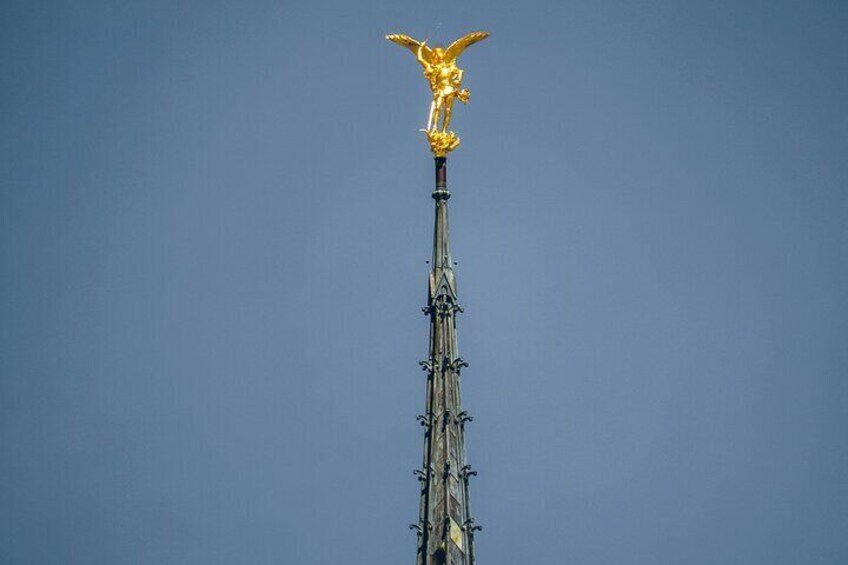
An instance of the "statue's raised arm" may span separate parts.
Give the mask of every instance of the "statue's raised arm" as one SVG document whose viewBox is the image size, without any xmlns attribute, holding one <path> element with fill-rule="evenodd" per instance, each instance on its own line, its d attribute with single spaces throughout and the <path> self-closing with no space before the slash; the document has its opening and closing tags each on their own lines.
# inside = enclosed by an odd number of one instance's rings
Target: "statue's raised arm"
<svg viewBox="0 0 848 565">
<path fill-rule="evenodd" d="M 416 57 L 419 63 L 424 67 L 425 71 L 429 69 L 431 65 L 428 60 L 424 56 L 424 50 L 426 46 L 426 41 L 422 41 L 418 46 L 416 53 Z"/>
</svg>

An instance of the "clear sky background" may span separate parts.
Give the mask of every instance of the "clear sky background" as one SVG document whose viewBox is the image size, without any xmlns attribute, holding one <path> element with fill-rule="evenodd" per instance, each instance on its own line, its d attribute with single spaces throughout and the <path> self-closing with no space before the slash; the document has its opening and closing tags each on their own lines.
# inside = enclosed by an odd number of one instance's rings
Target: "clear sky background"
<svg viewBox="0 0 848 565">
<path fill-rule="evenodd" d="M 432 162 L 421 134 L 430 94 L 412 55 L 382 37 L 396 31 L 444 44 L 473 29 L 493 34 L 462 57 L 472 103 L 455 111 L 454 126 L 464 142 L 449 162 L 453 246 L 465 314 L 459 319 L 465 407 L 476 416 L 467 436 L 470 461 L 481 471 L 471 486 L 480 564 L 840 564 L 848 559 L 848 2 L 311 2 L 192 2 L 5 2 L 0 10 L 2 129 L 0 218 L 0 563 L 14 565 L 414 563 L 418 484 L 411 471 L 420 464 L 424 378 L 416 363 L 427 355 L 427 320 L 422 314 L 432 227 Z"/>
</svg>

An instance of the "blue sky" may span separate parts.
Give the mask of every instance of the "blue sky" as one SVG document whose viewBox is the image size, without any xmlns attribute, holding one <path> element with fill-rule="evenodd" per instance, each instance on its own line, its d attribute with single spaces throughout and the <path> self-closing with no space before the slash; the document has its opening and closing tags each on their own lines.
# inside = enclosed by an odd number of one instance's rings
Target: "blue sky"
<svg viewBox="0 0 848 565">
<path fill-rule="evenodd" d="M 0 175 L 0 562 L 14 564 L 413 563 L 419 454 L 425 382 L 416 362 L 426 355 L 427 323 L 422 314 L 432 230 L 432 163 L 421 134 L 429 92 L 412 55 L 382 38 L 395 31 L 444 44 L 473 29 L 493 34 L 462 57 L 472 102 L 455 110 L 453 126 L 464 142 L 448 161 L 453 248 L 465 312 L 460 321 L 464 404 L 476 417 L 468 432 L 469 459 L 481 473 L 472 486 L 480 565 L 545 562 L 583 564 L 832 564 L 848 562 L 848 346 L 848 159 L 848 5 L 840 2 L 143 2 L 7 2 L 2 9 L 2 145 Z"/>
</svg>

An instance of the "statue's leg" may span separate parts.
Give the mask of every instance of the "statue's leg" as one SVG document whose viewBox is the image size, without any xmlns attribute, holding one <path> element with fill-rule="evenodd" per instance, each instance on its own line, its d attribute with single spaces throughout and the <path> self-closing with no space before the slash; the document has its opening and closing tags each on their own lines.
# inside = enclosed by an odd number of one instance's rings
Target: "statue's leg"
<svg viewBox="0 0 848 565">
<path fill-rule="evenodd" d="M 454 98 L 450 97 L 446 99 L 444 106 L 444 117 L 443 130 L 447 131 L 451 120 L 453 100 Z"/>
<path fill-rule="evenodd" d="M 435 127 L 434 120 L 434 116 L 436 109 L 436 103 L 435 98 L 431 103 L 430 110 L 427 123 L 427 130 L 432 131 Z"/>
<path fill-rule="evenodd" d="M 442 112 L 443 98 L 439 95 L 434 101 L 434 107 L 435 109 L 433 119 L 432 130 L 439 130 L 439 121 L 441 117 Z"/>
</svg>

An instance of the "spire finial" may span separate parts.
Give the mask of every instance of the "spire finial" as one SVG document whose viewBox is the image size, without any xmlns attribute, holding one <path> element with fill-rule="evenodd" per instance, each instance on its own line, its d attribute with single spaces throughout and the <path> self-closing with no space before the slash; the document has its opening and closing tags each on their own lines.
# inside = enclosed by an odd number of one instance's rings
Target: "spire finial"
<svg viewBox="0 0 848 565">
<path fill-rule="evenodd" d="M 387 34 L 386 39 L 405 47 L 414 53 L 430 86 L 433 98 L 430 107 L 426 128 L 422 129 L 428 140 L 431 151 L 435 157 L 444 157 L 460 145 L 460 139 L 453 131 L 448 130 L 451 120 L 454 100 L 467 104 L 470 98 L 470 90 L 461 87 L 464 71 L 457 66 L 457 59 L 466 48 L 488 37 L 490 32 L 472 32 L 456 40 L 447 48 L 437 46 L 432 48 L 427 45 L 427 41 L 418 41 L 407 35 L 401 34 Z"/>
</svg>

